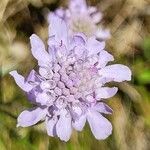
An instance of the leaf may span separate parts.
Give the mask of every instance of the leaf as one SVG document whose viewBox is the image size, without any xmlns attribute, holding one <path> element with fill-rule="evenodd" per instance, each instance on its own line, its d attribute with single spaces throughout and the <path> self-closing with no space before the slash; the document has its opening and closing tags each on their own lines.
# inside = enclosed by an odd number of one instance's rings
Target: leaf
<svg viewBox="0 0 150 150">
<path fill-rule="evenodd" d="M 142 47 L 143 47 L 144 51 L 144 55 L 146 59 L 150 60 L 150 38 L 146 38 L 148 39 L 145 39 Z"/>
<path fill-rule="evenodd" d="M 139 82 L 139 83 L 144 84 L 149 84 L 150 82 L 150 70 L 143 70 L 137 77 L 137 78 Z"/>
</svg>

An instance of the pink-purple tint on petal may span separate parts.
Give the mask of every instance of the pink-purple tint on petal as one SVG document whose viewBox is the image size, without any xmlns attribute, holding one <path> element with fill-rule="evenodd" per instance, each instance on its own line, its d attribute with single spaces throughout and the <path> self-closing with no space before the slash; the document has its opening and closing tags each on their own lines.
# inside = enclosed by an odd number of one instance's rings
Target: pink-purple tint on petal
<svg viewBox="0 0 150 150">
<path fill-rule="evenodd" d="M 25 81 L 32 85 L 37 85 L 34 83 L 38 83 L 41 82 L 41 79 L 37 72 L 35 70 L 31 70 L 31 71 L 25 80 L 27 80 Z"/>
</svg>

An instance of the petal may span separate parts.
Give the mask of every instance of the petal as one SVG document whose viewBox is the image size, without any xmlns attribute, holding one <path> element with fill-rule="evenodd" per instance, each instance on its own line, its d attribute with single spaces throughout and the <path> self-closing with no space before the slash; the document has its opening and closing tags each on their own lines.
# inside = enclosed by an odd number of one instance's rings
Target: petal
<svg viewBox="0 0 150 150">
<path fill-rule="evenodd" d="M 71 12 L 76 14 L 85 13 L 87 11 L 87 7 L 86 2 L 85 0 L 70 0 L 69 7 L 69 8 L 71 11 Z"/>
<path fill-rule="evenodd" d="M 78 131 L 82 131 L 84 126 L 85 126 L 86 120 L 86 115 L 81 115 L 83 116 L 79 117 L 79 119 L 74 121 L 73 123 L 72 121 L 72 124 L 75 130 L 76 129 Z"/>
<path fill-rule="evenodd" d="M 112 114 L 113 111 L 109 106 L 102 102 L 97 103 L 94 107 L 93 105 L 92 109 L 97 111 L 101 113 L 108 114 Z"/>
<path fill-rule="evenodd" d="M 46 63 L 47 65 L 50 61 L 51 63 L 51 60 L 48 53 L 45 49 L 45 46 L 43 42 L 37 35 L 33 34 L 32 34 L 30 38 L 31 48 L 32 54 L 38 61 L 39 65 L 44 65 Z"/>
<path fill-rule="evenodd" d="M 64 17 L 66 17 L 65 13 L 66 13 L 65 9 L 61 7 L 61 8 L 56 9 L 55 14 L 61 18 L 63 19 L 67 19 Z"/>
<path fill-rule="evenodd" d="M 61 45 L 63 43 L 66 47 L 68 44 L 68 31 L 67 26 L 64 20 L 59 17 L 53 13 L 50 13 L 48 17 L 49 25 L 49 37 L 54 36 L 55 36 L 55 40 Z M 49 46 L 51 46 L 49 42 L 48 41 Z"/>
<path fill-rule="evenodd" d="M 80 33 L 81 34 L 77 33 L 79 34 L 74 35 L 71 40 L 71 43 L 72 47 L 77 46 L 81 45 L 79 46 L 83 45 L 82 46 L 86 44 L 86 36 L 84 34 Z"/>
<path fill-rule="evenodd" d="M 104 29 L 100 28 L 96 31 L 96 35 L 98 39 L 105 40 L 109 39 L 111 36 L 109 29 Z"/>
<path fill-rule="evenodd" d="M 106 83 L 114 81 L 113 80 L 113 78 L 107 77 L 99 77 L 96 82 L 96 84 L 97 88 L 101 87 L 106 84 Z"/>
<path fill-rule="evenodd" d="M 99 75 L 100 75 L 105 78 L 110 78 L 113 80 L 111 81 L 121 82 L 127 80 L 125 81 L 130 81 L 131 79 L 131 71 L 127 66 L 119 64 L 113 64 L 115 65 L 110 65 L 103 68 L 99 70 Z"/>
<path fill-rule="evenodd" d="M 110 88 L 106 87 L 103 87 L 95 90 L 95 96 L 96 94 L 95 98 L 98 100 L 102 98 L 103 100 L 103 98 L 106 99 L 112 97 L 117 93 L 118 89 L 117 87 Z"/>
<path fill-rule="evenodd" d="M 46 93 L 42 92 L 44 93 L 38 93 L 36 97 L 36 103 L 38 103 L 42 105 L 47 105 L 50 98 L 49 97 Z"/>
<path fill-rule="evenodd" d="M 97 54 L 102 50 L 103 50 L 105 46 L 105 42 L 101 42 L 95 39 L 97 38 L 94 37 L 92 37 L 88 39 L 87 44 L 87 48 L 89 52 L 88 55 L 89 56 Z"/>
<path fill-rule="evenodd" d="M 88 13 L 91 14 L 97 12 L 97 8 L 93 6 L 89 6 L 88 9 Z"/>
<path fill-rule="evenodd" d="M 50 106 L 53 105 L 54 100 L 56 99 L 56 95 L 53 90 L 45 89 L 45 90 L 41 92 L 43 93 L 38 93 L 36 97 L 36 103 L 38 103 L 42 105 L 46 105 Z"/>
<path fill-rule="evenodd" d="M 37 82 L 35 83 L 40 82 L 41 82 L 41 80 L 38 74 L 35 70 L 32 70 L 26 79 L 27 82 L 33 82 L 31 83 Z"/>
<path fill-rule="evenodd" d="M 51 119 L 48 117 L 46 117 L 46 125 L 47 133 L 48 135 L 54 137 L 52 136 L 56 136 L 55 125 L 56 125 L 57 119 L 51 118 Z"/>
<path fill-rule="evenodd" d="M 47 67 L 48 68 L 44 67 L 40 67 L 39 70 L 39 74 L 43 77 L 47 79 L 51 79 L 53 76 L 53 71 L 51 69 Z"/>
<path fill-rule="evenodd" d="M 51 35 L 53 36 L 49 36 L 48 41 L 48 45 L 50 46 L 54 45 L 58 45 L 58 44 L 56 40 L 55 35 Z"/>
<path fill-rule="evenodd" d="M 91 17 L 92 17 L 92 21 L 96 24 L 100 22 L 102 18 L 102 14 L 100 12 L 97 12 L 93 13 Z"/>
<path fill-rule="evenodd" d="M 79 34 L 74 35 L 71 40 L 69 46 L 70 44 L 69 49 L 74 51 L 75 55 L 79 58 L 83 57 L 85 54 L 85 53 L 87 50 L 85 46 L 87 37 L 83 34 L 81 33 L 77 33 Z"/>
<path fill-rule="evenodd" d="M 29 99 L 31 103 L 36 104 L 37 104 L 36 99 L 38 94 L 42 92 L 41 88 L 39 87 L 41 86 L 37 86 L 35 87 L 30 91 L 27 93 L 28 99 Z"/>
<path fill-rule="evenodd" d="M 71 118 L 70 114 L 68 114 L 66 110 L 62 110 L 60 114 L 60 117 L 56 125 L 56 129 L 57 135 L 60 139 L 64 141 L 68 141 L 70 138 L 72 131 L 71 122 Z"/>
<path fill-rule="evenodd" d="M 46 115 L 47 110 L 46 109 L 38 108 L 33 108 L 35 109 L 27 110 L 23 111 L 19 116 L 17 120 L 18 124 L 17 122 L 17 127 L 21 126 L 22 127 L 26 127 L 34 125 L 41 120 L 44 119 L 44 118 Z"/>
<path fill-rule="evenodd" d="M 50 56 L 52 60 L 52 62 L 55 62 L 56 60 L 56 55 L 57 47 L 55 46 L 59 46 L 57 44 L 57 42 L 56 42 L 52 44 L 49 44 L 53 46 L 48 46 L 48 51 Z M 49 64 L 50 68 L 49 66 L 50 69 L 53 65 L 53 63 Z M 49 43 L 49 40 L 48 41 Z"/>
<path fill-rule="evenodd" d="M 62 45 L 56 49 L 56 57 L 59 59 L 63 60 L 64 58 L 64 61 L 67 55 L 67 49 L 65 45 Z"/>
<path fill-rule="evenodd" d="M 99 59 L 98 63 L 97 68 L 102 68 L 106 66 L 106 65 L 109 61 L 113 61 L 114 59 L 114 57 L 106 51 L 104 50 L 102 50 L 99 55 Z"/>
<path fill-rule="evenodd" d="M 16 72 L 18 71 L 11 71 L 9 74 L 14 77 L 14 79 L 16 83 L 20 88 L 26 92 L 28 92 L 34 87 L 29 84 L 30 83 L 25 82 L 25 78 L 21 75 Z"/>
<path fill-rule="evenodd" d="M 91 130 L 96 139 L 100 140 L 105 139 L 112 133 L 112 126 L 110 122 L 99 113 L 95 111 L 92 111 L 90 110 L 87 115 L 87 119 L 89 123 Z"/>
</svg>

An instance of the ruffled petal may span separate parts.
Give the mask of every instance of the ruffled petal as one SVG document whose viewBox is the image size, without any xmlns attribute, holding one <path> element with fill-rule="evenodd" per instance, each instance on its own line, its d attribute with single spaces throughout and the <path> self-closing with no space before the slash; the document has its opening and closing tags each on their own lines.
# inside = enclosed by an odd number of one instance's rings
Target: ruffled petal
<svg viewBox="0 0 150 150">
<path fill-rule="evenodd" d="M 31 81 L 31 84 L 34 84 L 34 82 L 39 83 L 41 82 L 41 79 L 37 72 L 35 70 L 31 70 L 31 71 L 26 79 L 26 80 L 29 84 Z"/>
<path fill-rule="evenodd" d="M 20 88 L 26 92 L 29 92 L 33 87 L 33 86 L 26 82 L 25 83 L 25 78 L 21 75 L 16 72 L 18 71 L 12 71 L 9 73 L 12 77 L 13 76 L 14 79 L 16 83 Z"/>
<path fill-rule="evenodd" d="M 27 93 L 28 99 L 31 103 L 36 104 L 37 104 L 36 99 L 38 94 L 42 92 L 41 88 L 39 87 L 41 86 L 37 86 L 35 87 L 30 91 Z"/>
<path fill-rule="evenodd" d="M 82 131 L 84 126 L 85 126 L 86 120 L 86 115 L 81 115 L 83 116 L 79 117 L 79 119 L 74 121 L 73 123 L 72 121 L 72 125 L 74 128 L 75 129 L 78 131 Z"/>
<path fill-rule="evenodd" d="M 38 108 L 33 108 L 35 109 L 27 110 L 23 111 L 19 116 L 17 120 L 17 127 L 21 126 L 22 127 L 26 127 L 34 125 L 41 120 L 44 119 L 44 118 L 46 115 L 47 110 L 46 109 Z"/>
<path fill-rule="evenodd" d="M 57 122 L 57 119 L 55 118 L 56 119 L 52 118 L 51 119 L 48 117 L 46 117 L 46 125 L 47 133 L 48 135 L 54 137 L 52 136 L 56 136 L 56 131 L 55 126 Z"/>
<path fill-rule="evenodd" d="M 100 75 L 105 78 L 112 79 L 112 81 L 120 82 L 125 81 L 130 81 L 131 79 L 131 71 L 127 66 L 119 64 L 113 64 L 115 65 L 110 65 L 103 68 L 99 70 L 99 75 Z"/>
<path fill-rule="evenodd" d="M 54 36 L 56 41 L 59 45 L 63 45 L 62 44 L 66 46 L 68 45 L 68 31 L 67 26 L 64 20 L 59 17 L 53 13 L 50 13 L 48 17 L 49 27 L 49 37 L 50 37 Z M 51 43 L 49 39 L 48 45 L 51 46 Z"/>
<path fill-rule="evenodd" d="M 70 138 L 72 131 L 71 122 L 71 118 L 70 114 L 67 114 L 69 113 L 65 110 L 62 110 L 60 114 L 60 117 L 56 125 L 56 129 L 57 135 L 60 139 L 67 142 Z"/>
<path fill-rule="evenodd" d="M 117 87 L 110 88 L 108 87 L 103 87 L 95 90 L 95 96 L 96 94 L 95 98 L 98 100 L 102 98 L 102 99 L 106 99 L 112 97 L 117 93 L 118 89 Z"/>
<path fill-rule="evenodd" d="M 114 57 L 106 51 L 104 50 L 102 50 L 99 55 L 99 58 L 97 68 L 101 68 L 105 67 L 108 62 L 110 61 L 114 61 Z"/>
<path fill-rule="evenodd" d="M 88 56 L 94 55 L 99 53 L 99 52 L 105 48 L 105 42 L 99 42 L 98 39 L 97 41 L 95 37 L 90 37 L 92 38 L 89 38 L 87 42 Z"/>
<path fill-rule="evenodd" d="M 77 46 L 82 46 L 86 44 L 86 39 L 87 39 L 85 35 L 81 33 L 79 34 L 80 33 L 77 34 L 72 37 L 72 38 L 70 43 L 72 47 Z"/>
<path fill-rule="evenodd" d="M 51 62 L 51 60 L 48 53 L 45 49 L 45 46 L 43 42 L 37 35 L 33 34 L 32 34 L 30 38 L 31 47 L 32 55 L 37 59 L 40 66 L 42 65 L 49 64 L 47 63 Z"/>
<path fill-rule="evenodd" d="M 98 103 L 92 107 L 92 109 L 97 111 L 101 113 L 108 114 L 112 114 L 113 111 L 109 106 L 102 102 L 100 102 Z"/>
<path fill-rule="evenodd" d="M 87 119 L 89 123 L 91 130 L 96 139 L 100 140 L 105 139 L 112 133 L 112 126 L 110 122 L 99 113 L 95 111 L 92 111 L 90 110 L 87 115 Z"/>
</svg>

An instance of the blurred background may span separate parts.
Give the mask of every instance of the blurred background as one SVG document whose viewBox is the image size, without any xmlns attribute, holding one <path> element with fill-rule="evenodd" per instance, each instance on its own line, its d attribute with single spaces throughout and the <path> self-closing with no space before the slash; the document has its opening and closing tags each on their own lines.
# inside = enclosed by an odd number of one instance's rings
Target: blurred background
<svg viewBox="0 0 150 150">
<path fill-rule="evenodd" d="M 114 63 L 122 63 L 130 67 L 133 74 L 131 82 L 118 84 L 119 90 L 118 94 L 107 102 L 112 107 L 114 111 L 113 115 L 106 117 L 113 123 L 113 133 L 110 137 L 103 141 L 99 141 L 94 138 L 90 130 L 87 124 L 81 133 L 74 131 L 69 142 L 66 143 L 61 141 L 57 138 L 48 137 L 42 124 L 27 128 L 16 128 L 16 119 L 20 112 L 31 106 L 26 97 L 26 96 L 15 83 L 8 73 L 10 70 L 17 69 L 20 73 L 24 75 L 28 74 L 31 69 L 36 67 L 37 64 L 30 52 L 29 37 L 32 33 L 37 33 L 45 42 L 47 39 L 47 29 L 48 25 L 46 21 L 45 16 L 48 10 L 53 11 L 60 6 L 67 7 L 67 1 L 61 0 L 1 0 L 0 3 L 0 150 L 150 150 L 150 0 L 87 0 L 88 4 L 95 6 L 103 13 L 103 17 L 101 24 L 110 29 L 112 36 L 107 42 L 106 46 L 108 51 L 114 55 L 116 59 Z"/>
</svg>

